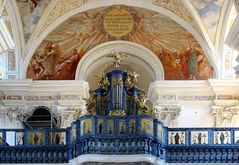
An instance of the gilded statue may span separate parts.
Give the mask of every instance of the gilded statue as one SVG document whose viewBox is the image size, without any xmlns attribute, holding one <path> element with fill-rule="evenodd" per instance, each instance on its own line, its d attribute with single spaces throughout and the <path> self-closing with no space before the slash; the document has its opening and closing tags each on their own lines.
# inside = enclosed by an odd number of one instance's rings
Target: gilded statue
<svg viewBox="0 0 239 165">
<path fill-rule="evenodd" d="M 144 91 L 141 91 L 141 92 L 137 98 L 136 96 L 136 100 L 139 106 L 139 108 L 142 114 L 146 114 L 150 112 L 150 110 L 146 103 L 148 99 Z"/>
<path fill-rule="evenodd" d="M 98 82 L 98 86 L 100 86 L 104 89 L 107 89 L 110 83 L 109 82 L 108 78 L 104 72 L 101 72 L 97 77 Z"/>
<path fill-rule="evenodd" d="M 94 91 L 92 90 L 89 91 L 90 97 L 86 99 L 85 97 L 84 100 L 86 100 L 86 104 L 87 110 L 89 114 L 95 114 L 96 110 L 96 96 L 94 95 Z"/>
<path fill-rule="evenodd" d="M 120 63 L 121 63 L 121 59 L 124 57 L 128 57 L 128 55 L 126 53 L 122 52 L 111 52 L 111 54 L 110 54 L 106 57 L 114 58 L 115 62 L 114 60 L 115 67 L 119 67 Z"/>
<path fill-rule="evenodd" d="M 135 71 L 133 72 L 129 72 L 128 70 L 127 74 L 126 81 L 125 80 L 127 87 L 131 87 L 136 86 L 138 81 L 139 76 Z"/>
</svg>

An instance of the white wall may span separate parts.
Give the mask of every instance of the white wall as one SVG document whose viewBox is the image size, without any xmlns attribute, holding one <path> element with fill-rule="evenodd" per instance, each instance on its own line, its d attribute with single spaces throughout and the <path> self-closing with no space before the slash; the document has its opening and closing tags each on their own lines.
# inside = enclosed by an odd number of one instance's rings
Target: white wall
<svg viewBox="0 0 239 165">
<path fill-rule="evenodd" d="M 175 127 L 214 127 L 214 118 L 212 114 L 211 113 L 210 107 L 206 105 L 183 105 L 179 116 L 178 119 L 178 125 Z"/>
</svg>

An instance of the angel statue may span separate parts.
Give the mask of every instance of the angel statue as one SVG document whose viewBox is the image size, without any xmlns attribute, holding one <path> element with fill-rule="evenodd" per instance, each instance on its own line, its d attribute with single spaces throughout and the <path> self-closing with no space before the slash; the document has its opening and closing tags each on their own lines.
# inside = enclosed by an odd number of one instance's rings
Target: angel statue
<svg viewBox="0 0 239 165">
<path fill-rule="evenodd" d="M 127 72 L 126 83 L 127 86 L 129 87 L 136 86 L 138 81 L 139 76 L 134 70 L 133 74 L 132 72 Z"/>
<path fill-rule="evenodd" d="M 116 60 L 114 61 L 115 67 L 119 67 L 121 60 L 123 57 L 128 57 L 128 55 L 126 53 L 122 52 L 110 52 L 112 53 L 107 56 L 108 57 L 113 58 Z"/>
<path fill-rule="evenodd" d="M 144 114 L 149 113 L 150 109 L 149 108 L 146 104 L 146 102 L 148 99 L 146 96 L 146 95 L 144 91 L 141 91 L 141 92 L 137 98 L 136 96 L 136 101 L 138 102 L 139 108 L 142 114 Z"/>
<path fill-rule="evenodd" d="M 86 99 L 86 105 L 88 113 L 93 114 L 96 112 L 96 98 L 94 94 L 94 91 L 92 90 L 89 91 L 90 97 L 88 98 L 84 98 L 85 101 Z"/>
<path fill-rule="evenodd" d="M 98 85 L 105 89 L 107 89 L 107 88 L 109 85 L 110 84 L 108 78 L 104 72 L 101 72 L 98 76 L 97 74 L 98 84 Z"/>
</svg>

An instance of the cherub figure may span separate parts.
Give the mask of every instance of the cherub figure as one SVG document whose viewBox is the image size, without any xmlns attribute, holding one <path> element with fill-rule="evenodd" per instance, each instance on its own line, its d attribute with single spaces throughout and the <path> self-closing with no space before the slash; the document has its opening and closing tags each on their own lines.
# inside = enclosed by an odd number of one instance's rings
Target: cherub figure
<svg viewBox="0 0 239 165">
<path fill-rule="evenodd" d="M 136 86 L 138 81 L 139 76 L 135 71 L 133 72 L 127 72 L 126 83 L 127 86 L 129 87 Z"/>
<path fill-rule="evenodd" d="M 97 77 L 98 81 L 98 85 L 105 89 L 107 89 L 107 88 L 109 85 L 110 84 L 108 78 L 104 72 L 101 72 Z"/>
<path fill-rule="evenodd" d="M 148 113 L 149 112 L 149 108 L 146 104 L 146 102 L 148 99 L 146 96 L 145 92 L 143 91 L 142 90 L 138 97 L 136 97 L 136 101 L 138 102 L 139 108 L 143 114 Z"/>
<path fill-rule="evenodd" d="M 106 57 L 110 57 L 115 59 L 114 63 L 115 65 L 115 67 L 119 67 L 121 60 L 123 57 L 128 57 L 128 55 L 126 53 L 122 52 L 111 52 L 111 54 L 110 54 Z"/>
</svg>

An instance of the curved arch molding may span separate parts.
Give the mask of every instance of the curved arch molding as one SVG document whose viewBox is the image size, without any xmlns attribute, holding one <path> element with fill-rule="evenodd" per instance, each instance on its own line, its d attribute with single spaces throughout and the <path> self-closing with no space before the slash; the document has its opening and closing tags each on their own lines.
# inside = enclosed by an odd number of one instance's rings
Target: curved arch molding
<svg viewBox="0 0 239 165">
<path fill-rule="evenodd" d="M 129 57 L 122 59 L 122 63 L 125 63 L 128 65 L 133 65 L 134 61 L 138 63 L 138 65 L 142 68 L 155 80 L 163 80 L 164 78 L 164 73 L 163 66 L 159 59 L 157 58 L 153 52 L 146 48 L 141 45 L 132 42 L 126 41 L 111 41 L 99 45 L 88 51 L 80 61 L 77 67 L 75 79 L 80 80 L 86 80 L 93 72 L 91 71 L 95 70 L 103 65 L 107 63 L 112 63 L 113 65 L 113 59 L 111 59 L 107 58 L 107 55 L 114 51 L 122 52 L 127 53 L 127 54 L 132 57 Z M 127 63 L 127 61 L 130 62 L 131 63 Z"/>
<path fill-rule="evenodd" d="M 174 17 L 169 17 L 154 11 L 142 8 L 122 5 L 115 5 L 113 6 L 96 8 L 76 14 L 61 24 L 56 28 L 41 42 L 41 40 L 35 41 L 41 43 L 36 50 L 30 50 L 22 70 L 26 71 L 23 77 L 31 78 L 37 80 L 70 80 L 75 78 L 76 68 L 79 61 L 90 50 L 96 46 L 105 42 L 122 40 L 136 43 L 152 51 L 161 61 L 164 69 L 164 79 L 171 80 L 207 79 L 213 77 L 213 72 L 217 74 L 215 69 L 210 50 L 201 37 L 190 25 L 177 16 L 162 8 L 161 9 L 164 14 L 173 15 Z M 120 16 L 123 22 L 121 25 L 114 24 L 110 24 L 110 21 L 114 22 Z M 194 63 L 189 57 L 191 51 L 190 47 L 195 49 L 194 53 L 196 57 L 194 57 Z M 193 75 L 190 72 L 189 66 L 190 62 L 195 68 Z M 114 27 L 119 28 L 123 24 L 122 30 L 117 30 L 108 27 Z M 54 55 L 47 55 L 54 50 Z M 29 55 L 35 51 L 34 56 Z M 119 14 L 123 11 L 123 16 Z"/>
</svg>

